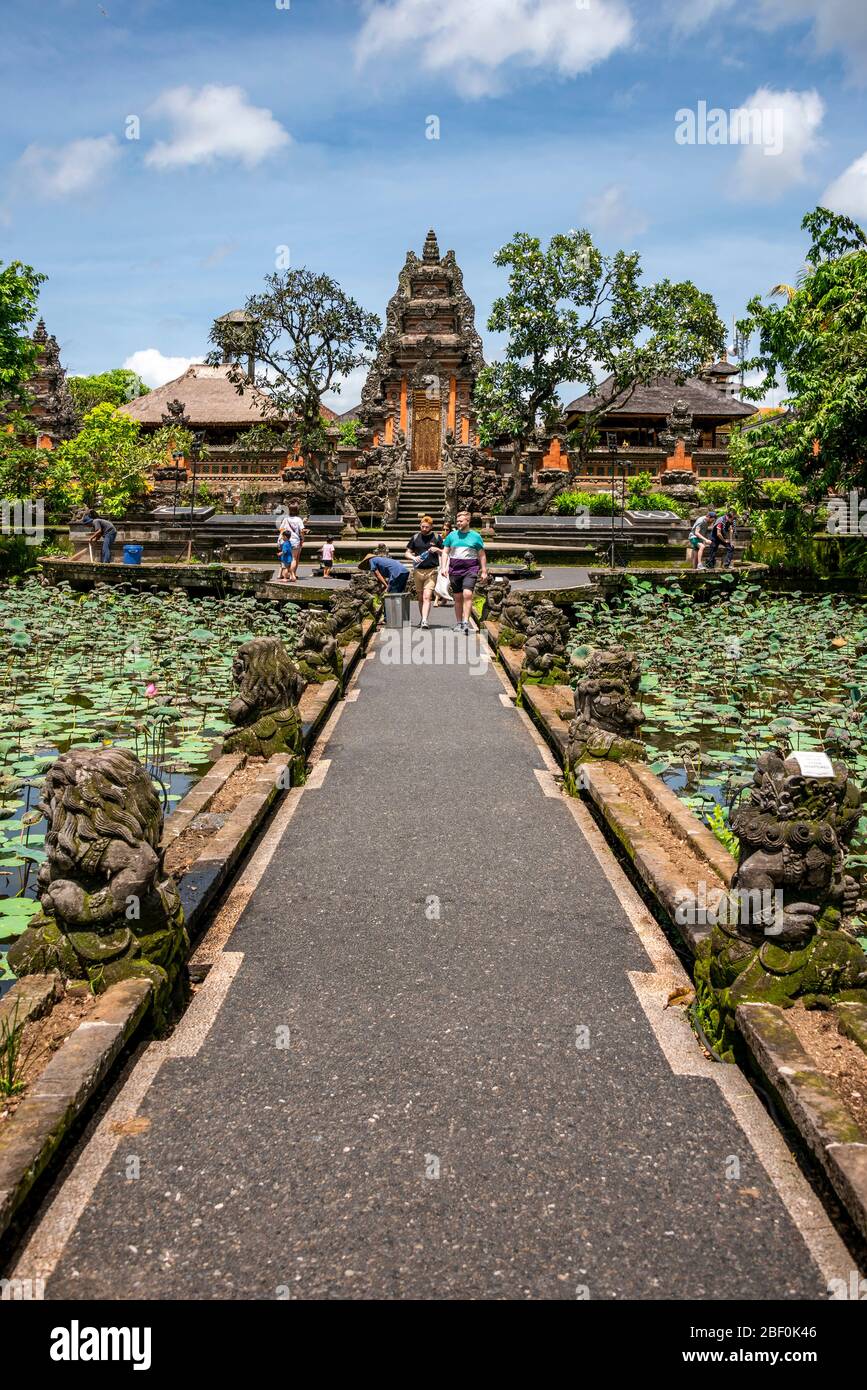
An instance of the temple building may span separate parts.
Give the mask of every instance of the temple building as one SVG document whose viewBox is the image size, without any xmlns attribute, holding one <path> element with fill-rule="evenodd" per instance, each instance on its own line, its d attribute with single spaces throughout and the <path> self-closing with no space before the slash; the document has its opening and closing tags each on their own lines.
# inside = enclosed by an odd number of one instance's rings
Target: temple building
<svg viewBox="0 0 867 1390">
<path fill-rule="evenodd" d="M 733 425 L 755 415 L 755 407 L 743 403 L 731 393 L 729 382 L 738 369 L 727 362 L 707 369 L 681 383 L 670 377 L 661 377 L 646 385 L 637 385 L 627 400 L 598 417 L 599 447 L 593 451 L 594 460 L 590 465 L 591 476 L 607 476 L 612 470 L 604 452 L 616 444 L 621 465 L 626 461 L 628 470 L 658 472 L 664 468 L 665 446 L 663 439 L 669 417 L 676 403 L 684 403 L 690 412 L 695 433 L 695 471 L 699 477 L 729 476 L 726 458 L 729 434 Z M 611 394 L 614 378 L 608 377 L 598 388 L 575 399 L 564 409 L 567 431 L 579 427 L 585 415 Z M 731 370 L 716 372 L 723 365 Z M 717 384 L 709 384 L 708 376 Z"/>
<path fill-rule="evenodd" d="M 31 435 L 24 441 L 40 447 L 51 448 L 74 435 L 78 427 L 77 413 L 67 382 L 67 373 L 60 360 L 60 350 L 56 337 L 48 334 L 44 320 L 40 318 L 31 340 L 37 348 L 37 362 L 34 374 L 23 384 L 28 398 L 24 411 L 31 423 Z"/>
<path fill-rule="evenodd" d="M 461 271 L 451 250 L 441 257 L 435 232 L 429 230 L 421 259 L 410 250 L 400 275 L 396 292 L 388 304 L 385 329 L 363 390 L 361 407 L 344 413 L 342 419 L 358 418 L 372 438 L 373 446 L 406 443 L 411 471 L 441 471 L 444 444 L 450 439 L 459 446 L 477 444 L 472 398 L 476 377 L 484 364 L 480 337 L 476 330 L 474 306 L 465 291 Z"/>
</svg>

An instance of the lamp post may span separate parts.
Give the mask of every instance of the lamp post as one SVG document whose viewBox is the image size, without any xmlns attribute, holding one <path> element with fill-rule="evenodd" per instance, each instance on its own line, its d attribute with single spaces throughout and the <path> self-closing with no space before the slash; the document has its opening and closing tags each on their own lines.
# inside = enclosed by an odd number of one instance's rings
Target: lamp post
<svg viewBox="0 0 867 1390">
<path fill-rule="evenodd" d="M 180 464 L 183 457 L 182 451 L 174 449 L 171 456 L 174 462 L 175 468 L 175 479 L 173 509 L 173 523 L 176 519 L 179 487 L 179 480 Z"/>
<path fill-rule="evenodd" d="M 191 561 L 192 553 L 195 500 L 198 465 L 201 447 L 205 437 L 204 431 L 194 431 L 192 437 L 191 455 L 192 461 L 192 477 L 189 522 L 189 533 L 187 555 L 187 561 Z"/>
<path fill-rule="evenodd" d="M 610 568 L 615 568 L 616 562 L 615 516 L 617 472 L 619 447 L 617 442 L 616 435 L 608 434 L 609 442 L 608 449 L 611 462 L 611 490 L 612 502 L 611 523 Z M 622 467 L 620 521 L 620 537 L 622 543 L 624 531 L 624 518 L 626 494 L 626 480 L 627 464 L 624 460 Z"/>
</svg>

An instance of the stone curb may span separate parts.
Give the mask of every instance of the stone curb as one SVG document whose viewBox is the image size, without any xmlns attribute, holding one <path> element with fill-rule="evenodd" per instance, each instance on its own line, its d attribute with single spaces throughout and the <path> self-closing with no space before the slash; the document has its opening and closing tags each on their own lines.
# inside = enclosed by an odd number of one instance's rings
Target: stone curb
<svg viewBox="0 0 867 1390">
<path fill-rule="evenodd" d="M 863 1235 L 867 1239 L 867 1136 L 838 1097 L 829 1079 L 813 1062 L 785 1017 L 785 1011 L 771 1004 L 742 1004 L 736 1010 L 736 1023 L 757 1068 L 778 1097 L 789 1118 L 821 1165 L 836 1193 Z"/>
<path fill-rule="evenodd" d="M 28 976 L 16 981 L 0 1000 L 0 1032 L 5 1024 L 18 1028 L 50 1011 L 62 988 L 60 974 L 53 973 Z"/>
<path fill-rule="evenodd" d="M 68 1132 L 148 1012 L 154 985 L 149 978 L 123 980 L 109 987 L 90 1015 L 64 1042 L 33 1085 L 10 1120 L 0 1126 L 0 1237 L 6 1231 L 13 1217 L 39 1177 L 45 1172 Z"/>
<path fill-rule="evenodd" d="M 867 1054 L 867 1005 L 852 1001 L 841 1001 L 835 1007 L 834 1012 L 837 1019 L 839 1032 L 857 1044 Z"/>
<path fill-rule="evenodd" d="M 581 764 L 580 771 L 582 784 L 651 893 L 676 923 L 677 905 L 692 896 L 692 891 L 685 883 L 667 854 L 656 843 L 651 834 L 645 831 L 632 806 L 624 799 L 620 790 L 604 770 L 604 763 Z M 677 922 L 678 929 L 695 955 L 701 941 L 709 935 L 711 928 L 705 925 Z"/>
<path fill-rule="evenodd" d="M 664 782 L 645 765 L 630 761 L 624 764 L 660 813 L 669 823 L 678 836 L 687 843 L 698 857 L 708 863 L 725 885 L 729 886 L 738 866 L 735 859 L 716 838 L 710 829 L 701 822 Z"/>
<path fill-rule="evenodd" d="M 191 937 L 195 934 L 221 887 L 234 870 L 244 851 L 267 816 L 281 789 L 279 783 L 280 775 L 291 763 L 291 755 L 280 753 L 272 756 L 259 772 L 252 791 L 241 800 L 178 883 L 187 929 Z"/>
<path fill-rule="evenodd" d="M 194 818 L 205 811 L 230 777 L 243 762 L 243 754 L 227 754 L 220 757 L 209 770 L 187 793 L 164 823 L 161 846 L 164 850 L 187 829 Z"/>
</svg>

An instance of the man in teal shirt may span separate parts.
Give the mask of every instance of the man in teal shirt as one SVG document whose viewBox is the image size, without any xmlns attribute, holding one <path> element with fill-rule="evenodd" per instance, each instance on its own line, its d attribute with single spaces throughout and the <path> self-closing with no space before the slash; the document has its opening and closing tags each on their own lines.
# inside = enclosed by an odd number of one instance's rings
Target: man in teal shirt
<svg viewBox="0 0 867 1390">
<path fill-rule="evenodd" d="M 457 515 L 455 528 L 444 538 L 441 566 L 441 572 L 448 577 L 454 595 L 456 629 L 469 633 L 469 620 L 475 586 L 478 581 L 487 577 L 487 563 L 483 539 L 478 532 L 470 528 L 471 518 L 469 511 L 462 510 Z"/>
</svg>

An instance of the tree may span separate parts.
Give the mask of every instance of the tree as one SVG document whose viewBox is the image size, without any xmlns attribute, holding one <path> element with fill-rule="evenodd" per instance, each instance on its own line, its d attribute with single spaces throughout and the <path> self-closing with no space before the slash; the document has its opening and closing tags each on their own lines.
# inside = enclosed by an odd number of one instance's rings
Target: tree
<svg viewBox="0 0 867 1390">
<path fill-rule="evenodd" d="M 40 285 L 48 278 L 27 265 L 15 260 L 0 271 L 0 409 L 5 410 L 12 404 L 24 400 L 23 384 L 33 371 L 37 360 L 37 348 L 26 332 L 28 324 L 35 314 Z"/>
<path fill-rule="evenodd" d="M 147 492 L 147 470 L 154 460 L 154 447 L 151 443 L 141 444 L 139 422 L 123 414 L 114 405 L 103 403 L 93 408 L 84 418 L 79 432 L 73 439 L 62 442 L 52 454 L 60 466 L 68 469 L 74 481 L 74 495 L 76 500 L 114 515 L 121 514 L 132 499 Z"/>
<path fill-rule="evenodd" d="M 758 352 L 743 363 L 745 371 L 759 373 L 759 381 L 742 392 L 747 399 L 760 400 L 785 381 L 785 412 L 733 437 L 732 461 L 739 470 L 750 465 L 761 474 L 781 471 L 788 478 L 807 487 L 810 496 L 819 499 L 831 488 L 846 490 L 867 483 L 867 233 L 851 219 L 819 207 L 804 217 L 802 227 L 812 238 L 806 271 L 783 305 L 767 304 L 758 295 L 747 304 L 747 315 L 737 327 L 748 338 L 758 333 Z"/>
<path fill-rule="evenodd" d="M 494 302 L 487 328 L 508 335 L 504 360 L 486 367 L 479 375 L 475 393 L 479 432 L 483 445 L 511 438 L 515 481 L 509 506 L 519 499 L 523 486 L 522 457 L 527 444 L 539 427 L 550 431 L 563 418 L 557 390 L 564 383 L 581 383 L 591 392 L 599 375 L 612 378 L 609 394 L 584 417 L 580 430 L 570 437 L 570 468 L 576 472 L 574 457 L 582 467 L 597 437 L 599 419 L 611 409 L 626 404 L 637 386 L 663 374 L 683 379 L 722 350 L 726 333 L 711 296 L 698 290 L 690 281 L 642 286 L 639 254 L 620 251 L 607 258 L 595 247 L 587 230 L 555 235 L 545 251 L 537 238 L 521 232 L 497 253 L 494 264 L 510 268 L 508 293 Z"/>
<path fill-rule="evenodd" d="M 69 466 L 58 460 L 56 451 L 22 444 L 19 432 L 14 429 L 10 431 L 0 430 L 0 496 L 5 501 L 43 501 L 48 520 L 65 520 L 73 500 L 74 488 Z"/>
<path fill-rule="evenodd" d="M 250 356 L 257 362 L 252 384 L 239 364 L 232 375 L 239 392 L 255 387 L 264 397 L 263 418 L 274 426 L 287 428 L 314 477 L 318 476 L 318 458 L 328 451 L 327 426 L 321 415 L 321 397 L 332 391 L 339 392 L 341 380 L 355 369 L 368 366 L 382 325 L 376 315 L 366 312 L 331 277 L 302 268 L 273 273 L 265 279 L 265 292 L 247 298 L 245 323 L 217 320 L 210 336 L 226 360 Z"/>
<path fill-rule="evenodd" d="M 97 405 L 105 402 L 119 407 L 128 401 L 149 393 L 149 389 L 138 375 L 129 369 L 120 368 L 93 375 L 68 378 L 68 385 L 79 415 L 83 416 Z"/>
</svg>

